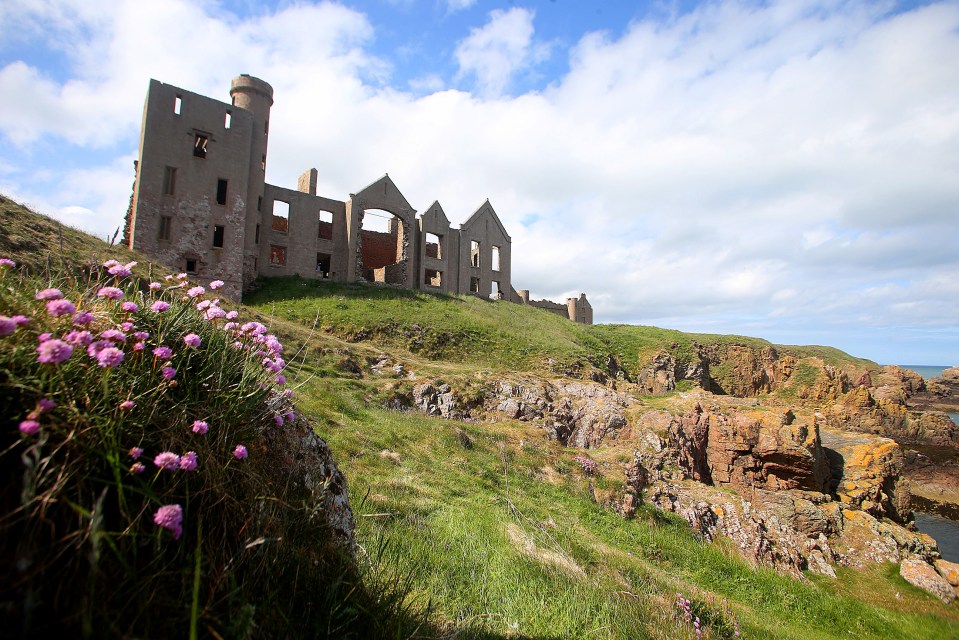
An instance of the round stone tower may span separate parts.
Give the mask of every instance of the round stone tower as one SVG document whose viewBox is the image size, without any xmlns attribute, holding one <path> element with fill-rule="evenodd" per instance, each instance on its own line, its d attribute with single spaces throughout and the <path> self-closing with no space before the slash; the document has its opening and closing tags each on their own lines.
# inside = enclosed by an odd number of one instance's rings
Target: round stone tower
<svg viewBox="0 0 959 640">
<path fill-rule="evenodd" d="M 260 246 L 257 242 L 256 225 L 261 224 L 261 234 L 269 227 L 262 225 L 265 206 L 263 202 L 266 164 L 268 148 L 270 111 L 273 104 L 273 88 L 267 82 L 247 74 L 242 74 L 232 79 L 230 93 L 234 105 L 253 114 L 253 122 L 249 170 L 249 188 L 246 204 L 246 216 L 243 270 L 243 285 L 244 291 L 257 275 L 259 267 Z"/>
</svg>

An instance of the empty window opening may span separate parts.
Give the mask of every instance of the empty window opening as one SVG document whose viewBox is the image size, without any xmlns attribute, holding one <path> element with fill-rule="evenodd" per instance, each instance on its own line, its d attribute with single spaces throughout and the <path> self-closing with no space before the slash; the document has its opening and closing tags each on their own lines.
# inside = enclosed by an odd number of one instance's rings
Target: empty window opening
<svg viewBox="0 0 959 640">
<path fill-rule="evenodd" d="M 260 224 L 256 224 L 255 227 L 255 244 L 259 244 L 260 238 Z"/>
<path fill-rule="evenodd" d="M 232 115 L 230 111 L 225 112 L 224 124 L 224 128 L 226 129 L 230 129 L 231 125 Z"/>
<path fill-rule="evenodd" d="M 333 214 L 328 211 L 320 211 L 318 219 L 318 239 L 332 240 L 333 236 Z"/>
<path fill-rule="evenodd" d="M 271 266 L 284 266 L 286 263 L 286 247 L 271 245 L 270 250 L 270 262 Z"/>
<path fill-rule="evenodd" d="M 425 271 L 425 285 L 433 287 L 442 287 L 442 272 L 437 270 L 427 269 Z"/>
<path fill-rule="evenodd" d="M 492 281 L 491 286 L 490 299 L 497 300 L 502 298 L 502 291 L 500 288 L 500 283 L 497 281 Z"/>
<path fill-rule="evenodd" d="M 254 256 L 253 259 L 253 271 L 256 272 L 258 271 L 258 260 L 256 256 Z"/>
<path fill-rule="evenodd" d="M 264 124 L 264 134 L 268 134 L 269 128 L 269 122 L 267 119 Z"/>
<path fill-rule="evenodd" d="M 197 260 L 194 258 L 187 258 L 185 261 L 185 271 L 190 274 L 197 274 Z"/>
<path fill-rule="evenodd" d="M 164 171 L 163 188 L 163 194 L 168 195 L 174 195 L 176 183 L 176 168 L 168 166 L 166 166 Z"/>
<path fill-rule="evenodd" d="M 160 216 L 160 221 L 158 233 L 158 240 L 170 240 L 172 224 L 172 217 L 167 215 Z"/>
<path fill-rule="evenodd" d="M 218 248 L 223 248 L 224 244 L 224 240 L 225 228 L 223 225 L 215 225 L 214 228 L 213 243 L 213 247 Z"/>
<path fill-rule="evenodd" d="M 216 198 L 216 203 L 220 205 L 226 205 L 227 194 L 228 180 L 224 179 L 218 179 L 217 185 Z"/>
<path fill-rule="evenodd" d="M 324 253 L 317 253 L 316 262 L 316 272 L 319 277 L 325 279 L 329 279 L 331 274 L 331 255 Z"/>
<path fill-rule="evenodd" d="M 266 164 L 266 156 L 264 153 L 261 158 L 261 170 L 265 172 Z"/>
<path fill-rule="evenodd" d="M 442 244 L 442 236 L 426 232 L 426 256 L 431 258 L 442 259 L 443 255 Z"/>
<path fill-rule="evenodd" d="M 263 198 L 262 196 L 258 196 L 257 205 L 257 211 L 262 211 L 262 204 Z"/>
<path fill-rule="evenodd" d="M 480 293 L 480 279 L 477 277 L 470 277 L 470 293 Z"/>
<path fill-rule="evenodd" d="M 492 252 L 491 255 L 491 266 L 492 270 L 496 271 L 500 271 L 500 247 L 495 245 L 491 247 Z"/>
<path fill-rule="evenodd" d="M 408 231 L 400 220 L 388 211 L 376 209 L 367 209 L 363 211 L 360 233 L 360 258 L 362 262 L 362 277 L 370 282 L 411 285 L 407 280 L 407 260 L 405 235 Z"/>
<path fill-rule="evenodd" d="M 200 158 L 205 158 L 207 153 L 208 136 L 199 133 L 195 135 L 195 141 L 193 153 L 194 156 Z"/>
<path fill-rule="evenodd" d="M 470 241 L 470 262 L 472 267 L 479 268 L 480 266 L 480 251 L 481 247 L 479 242 L 475 241 Z"/>
<path fill-rule="evenodd" d="M 276 199 L 273 204 L 272 226 L 272 230 L 282 233 L 288 233 L 289 229 L 289 218 L 290 204 Z"/>
<path fill-rule="evenodd" d="M 181 114 L 182 106 L 182 96 L 176 95 L 174 101 L 174 112 L 177 116 Z"/>
</svg>

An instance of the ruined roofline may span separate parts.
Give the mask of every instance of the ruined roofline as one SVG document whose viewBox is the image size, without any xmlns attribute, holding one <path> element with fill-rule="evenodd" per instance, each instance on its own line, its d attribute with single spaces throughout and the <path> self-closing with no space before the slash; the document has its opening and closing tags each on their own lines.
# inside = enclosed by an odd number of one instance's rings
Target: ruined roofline
<svg viewBox="0 0 959 640">
<path fill-rule="evenodd" d="M 464 230 L 480 217 L 483 212 L 488 208 L 488 211 L 492 218 L 507 241 L 511 241 L 511 238 L 498 216 L 488 197 L 484 202 L 465 222 L 460 225 L 460 229 Z"/>
</svg>

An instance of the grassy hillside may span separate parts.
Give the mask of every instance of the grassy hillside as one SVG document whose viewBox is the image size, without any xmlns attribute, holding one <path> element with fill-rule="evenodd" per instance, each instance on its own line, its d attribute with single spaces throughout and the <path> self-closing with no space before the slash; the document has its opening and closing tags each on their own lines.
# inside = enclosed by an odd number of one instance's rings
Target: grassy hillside
<svg viewBox="0 0 959 640">
<path fill-rule="evenodd" d="M 363 285 L 341 285 L 292 277 L 263 280 L 263 288 L 246 298 L 246 303 L 268 315 L 306 326 L 314 326 L 348 341 L 370 341 L 390 348 L 401 349 L 430 360 L 442 360 L 500 370 L 532 370 L 548 368 L 559 371 L 578 359 L 600 364 L 612 353 L 631 371 L 648 362 L 649 357 L 665 349 L 688 361 L 698 344 L 742 345 L 758 349 L 774 346 L 782 353 L 802 358 L 817 357 L 833 365 L 879 368 L 874 362 L 854 357 L 831 347 L 774 345 L 765 340 L 743 336 L 689 333 L 646 326 L 614 325 L 585 326 L 571 322 L 555 314 L 503 301 L 488 301 L 475 296 L 455 296 Z"/>
<path fill-rule="evenodd" d="M 229 395 L 211 399 L 202 383 L 178 385 L 154 396 L 146 370 L 131 370 L 129 381 L 142 394 L 136 419 L 117 420 L 117 397 L 89 404 L 102 394 L 102 378 L 79 363 L 69 379 L 30 374 L 39 325 L 1 345 L 0 395 L 5 413 L 3 549 L 15 548 L 26 531 L 42 531 L 49 521 L 22 506 L 23 447 L 17 424 L 51 383 L 61 399 L 50 434 L 89 436 L 78 452 L 111 451 L 96 474 L 76 472 L 75 460 L 50 459 L 59 488 L 84 510 L 74 517 L 67 543 L 31 578 L 60 596 L 76 599 L 79 611 L 100 611 L 96 636 L 130 635 L 129 627 L 104 622 L 132 615 L 137 633 L 233 637 L 715 638 L 959 638 L 959 604 L 945 605 L 901 580 L 894 565 L 839 571 L 838 581 L 814 577 L 802 582 L 750 566 L 724 544 L 705 544 L 679 519 L 642 506 L 635 519 L 625 521 L 601 504 L 622 482 L 622 464 L 632 456 L 628 445 L 588 451 L 598 470 L 591 472 L 574 458 L 586 453 L 563 447 L 526 423 L 443 420 L 382 408 L 407 379 L 371 373 L 370 364 L 386 353 L 420 381 L 457 378 L 465 389 L 506 370 L 552 371 L 615 354 L 628 365 L 659 349 L 701 343 L 767 345 L 764 341 L 740 337 L 699 336 L 650 327 L 582 326 L 537 310 L 509 304 L 372 287 L 322 286 L 292 278 L 269 282 L 239 313 L 262 322 L 283 341 L 295 407 L 328 442 L 348 481 L 357 523 L 357 562 L 346 565 L 331 555 L 301 495 L 290 501 L 284 469 L 291 455 L 250 456 L 257 466 L 222 465 L 225 470 L 155 487 L 114 477 L 131 438 L 181 451 L 194 444 L 193 435 L 180 429 L 185 413 L 215 416 L 209 423 L 238 424 L 198 451 L 212 470 L 239 437 L 254 439 L 266 414 L 257 406 L 259 387 L 240 385 Z M 76 298 L 88 299 L 95 265 L 127 254 L 6 202 L 0 202 L 0 254 L 22 264 L 1 283 L 0 316 L 41 308 L 32 293 L 57 281 Z M 249 362 L 224 359 L 232 351 L 189 305 L 182 304 L 176 335 L 193 330 L 217 350 L 201 361 L 205 381 L 248 375 Z M 186 518 L 182 544 L 170 547 L 170 534 L 151 523 L 155 507 L 175 499 L 215 510 L 203 518 L 214 535 L 201 534 L 195 518 Z M 91 591 L 86 581 L 63 581 L 59 563 L 81 576 L 94 551 L 117 561 L 109 591 Z M 118 496 L 117 484 L 130 488 L 129 502 L 93 527 L 98 495 Z M 862 366 L 868 364 L 827 348 L 782 348 L 798 354 Z M 17 619 L 18 590 L 7 587 L 0 608 L 5 621 Z M 247 528 L 266 512 L 270 527 L 262 540 Z M 231 578 L 236 547 L 253 555 Z M 155 278 L 164 272 L 133 256 Z M 116 524 L 124 517 L 137 523 L 126 529 Z M 231 476 L 239 468 L 262 475 Z M 82 619 L 69 628 L 81 636 Z"/>
</svg>

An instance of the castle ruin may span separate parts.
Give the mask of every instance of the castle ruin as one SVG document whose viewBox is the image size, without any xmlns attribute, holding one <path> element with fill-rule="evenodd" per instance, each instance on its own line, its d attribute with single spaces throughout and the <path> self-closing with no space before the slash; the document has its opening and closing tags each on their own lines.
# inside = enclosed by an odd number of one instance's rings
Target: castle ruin
<svg viewBox="0 0 959 640">
<path fill-rule="evenodd" d="M 245 74 L 232 79 L 229 104 L 151 79 L 142 122 L 139 157 L 128 224 L 130 247 L 204 282 L 223 280 L 222 294 L 238 300 L 257 278 L 292 275 L 341 283 L 368 282 L 449 294 L 470 294 L 538 307 L 581 323 L 592 324 L 592 309 L 584 293 L 564 304 L 530 300 L 528 290 L 515 291 L 511 279 L 511 239 L 488 199 L 458 229 L 452 227 L 439 202 L 433 202 L 420 217 L 387 174 L 343 201 L 316 195 L 318 172 L 312 168 L 300 176 L 295 190 L 268 184 L 265 179 L 273 88 L 264 81 Z M 362 228 L 367 215 L 389 219 L 384 231 Z"/>
</svg>

